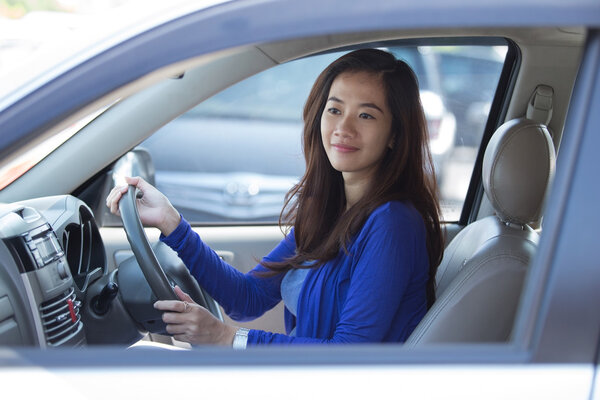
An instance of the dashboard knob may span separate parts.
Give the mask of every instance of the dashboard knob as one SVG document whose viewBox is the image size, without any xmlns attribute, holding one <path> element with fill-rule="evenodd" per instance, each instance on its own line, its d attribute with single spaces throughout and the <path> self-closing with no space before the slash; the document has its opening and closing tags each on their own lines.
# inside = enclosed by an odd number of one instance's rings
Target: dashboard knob
<svg viewBox="0 0 600 400">
<path fill-rule="evenodd" d="M 65 263 L 61 261 L 60 260 L 57 264 L 57 271 L 60 278 L 63 279 L 63 280 L 68 278 L 69 276 L 68 268 L 67 267 Z"/>
</svg>

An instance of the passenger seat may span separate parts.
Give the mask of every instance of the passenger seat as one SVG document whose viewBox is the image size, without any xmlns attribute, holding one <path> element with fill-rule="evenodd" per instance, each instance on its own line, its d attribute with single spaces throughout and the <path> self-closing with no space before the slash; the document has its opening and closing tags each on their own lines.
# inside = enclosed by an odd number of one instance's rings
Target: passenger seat
<svg viewBox="0 0 600 400">
<path fill-rule="evenodd" d="M 484 342 L 503 342 L 509 339 L 528 266 L 536 252 L 539 236 L 528 224 L 537 221 L 541 218 L 545 197 L 553 177 L 555 168 L 555 152 L 550 135 L 545 125 L 526 119 L 515 119 L 505 123 L 498 128 L 491 139 L 485 152 L 482 171 L 483 187 L 495 211 L 495 215 L 484 218 L 466 226 L 447 247 L 436 277 L 438 299 L 406 342 L 410 347 L 431 343 Z"/>
</svg>

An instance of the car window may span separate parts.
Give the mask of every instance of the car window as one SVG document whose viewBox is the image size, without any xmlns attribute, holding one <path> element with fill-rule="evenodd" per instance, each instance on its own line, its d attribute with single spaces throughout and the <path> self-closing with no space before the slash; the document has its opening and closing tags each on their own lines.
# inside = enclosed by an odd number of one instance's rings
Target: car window
<svg viewBox="0 0 600 400">
<path fill-rule="evenodd" d="M 165 126 L 140 145 L 151 154 L 156 171 L 155 181 L 158 188 L 165 193 L 186 219 L 193 223 L 277 223 L 285 195 L 303 173 L 304 167 L 301 145 L 303 106 L 312 85 L 321 71 L 344 52 L 335 52 L 308 57 L 283 64 L 262 72 L 236 84 L 212 97 Z M 384 48 L 412 66 L 419 80 L 422 101 L 428 123 L 430 142 L 440 193 L 444 221 L 457 221 L 461 213 L 490 106 L 498 83 L 507 48 L 503 46 L 393 46 Z"/>
</svg>

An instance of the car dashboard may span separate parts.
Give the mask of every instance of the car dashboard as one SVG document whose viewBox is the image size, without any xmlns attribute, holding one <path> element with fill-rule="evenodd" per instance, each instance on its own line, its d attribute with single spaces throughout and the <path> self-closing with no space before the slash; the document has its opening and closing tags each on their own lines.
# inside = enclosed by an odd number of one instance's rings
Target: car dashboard
<svg viewBox="0 0 600 400">
<path fill-rule="evenodd" d="M 37 346 L 43 348 L 86 345 L 86 338 L 82 313 L 82 300 L 89 284 L 106 274 L 106 257 L 102 240 L 91 211 L 85 203 L 73 196 L 55 196 L 8 204 L 0 204 L 0 346 Z"/>
</svg>

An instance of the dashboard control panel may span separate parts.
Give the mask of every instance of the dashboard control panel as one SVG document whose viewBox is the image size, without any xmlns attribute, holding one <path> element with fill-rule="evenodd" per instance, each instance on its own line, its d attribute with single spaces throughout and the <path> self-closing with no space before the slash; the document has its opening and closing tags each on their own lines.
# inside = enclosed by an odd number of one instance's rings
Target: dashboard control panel
<svg viewBox="0 0 600 400">
<path fill-rule="evenodd" d="M 80 314 L 81 303 L 76 297 L 74 282 L 63 250 L 51 226 L 42 215 L 32 208 L 13 205 L 11 209 L 0 208 L 0 244 L 13 258 L 19 274 L 14 274 L 14 285 L 5 287 L 4 294 L 0 289 L 0 298 L 5 297 L 9 300 L 6 304 L 17 304 L 21 301 L 28 303 L 30 310 L 35 310 L 31 316 L 20 315 L 17 308 L 4 310 L 8 320 L 14 322 L 9 326 L 13 329 L 3 333 L 0 328 L 0 334 L 27 336 L 21 331 L 26 324 L 20 322 L 28 317 L 35 327 L 34 337 L 41 347 L 76 346 L 85 344 L 85 336 Z"/>
</svg>

